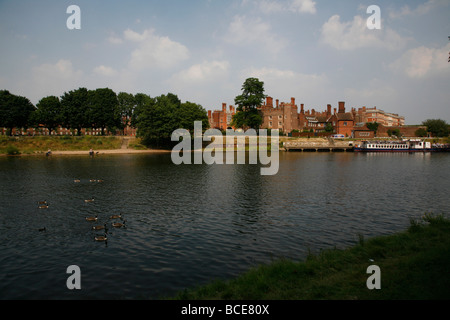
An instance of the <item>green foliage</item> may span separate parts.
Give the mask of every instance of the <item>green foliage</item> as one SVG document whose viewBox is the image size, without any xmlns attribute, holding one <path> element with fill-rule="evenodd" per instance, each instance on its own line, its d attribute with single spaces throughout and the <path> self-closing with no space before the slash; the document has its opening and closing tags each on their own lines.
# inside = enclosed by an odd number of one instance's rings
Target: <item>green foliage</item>
<svg viewBox="0 0 450 320">
<path fill-rule="evenodd" d="M 117 96 L 114 91 L 108 88 L 98 89 L 89 91 L 88 96 L 88 110 L 87 110 L 89 126 L 93 128 L 102 128 L 102 135 L 104 135 L 104 130 L 107 128 L 121 128 L 123 124 L 121 120 L 121 113 L 119 109 L 119 102 Z"/>
<path fill-rule="evenodd" d="M 331 133 L 334 132 L 334 129 L 332 124 L 331 123 L 327 123 L 325 127 L 325 132 Z"/>
<path fill-rule="evenodd" d="M 78 130 L 78 135 L 82 134 L 80 129 L 92 126 L 91 125 L 89 119 L 89 91 L 85 88 L 79 88 L 79 89 L 70 91 L 65 93 L 61 98 L 62 114 L 62 124 L 64 127 L 76 129 Z"/>
<path fill-rule="evenodd" d="M 389 129 L 387 132 L 388 136 L 393 136 L 400 137 L 401 135 L 401 133 L 399 129 Z"/>
<path fill-rule="evenodd" d="M 418 137 L 427 137 L 428 135 L 428 133 L 426 129 L 422 128 L 419 129 L 415 131 L 415 135 Z"/>
<path fill-rule="evenodd" d="M 9 129 L 9 134 L 13 133 L 11 132 L 14 127 L 21 128 L 28 127 L 30 123 L 30 118 L 31 114 L 35 111 L 35 108 L 31 102 L 27 98 L 20 96 L 15 95 L 6 90 L 0 90 L 0 127 L 5 127 Z"/>
<path fill-rule="evenodd" d="M 50 134 L 55 129 L 62 123 L 62 110 L 60 101 L 58 97 L 52 96 L 48 96 L 40 100 L 36 106 L 37 108 L 35 112 L 33 112 L 30 119 L 33 126 L 38 127 L 36 126 L 43 125 L 49 129 Z"/>
<path fill-rule="evenodd" d="M 430 119 L 423 122 L 423 126 L 427 126 L 428 132 L 433 133 L 431 134 L 435 137 L 448 137 L 450 133 L 449 126 L 445 120 L 437 119 Z"/>
<path fill-rule="evenodd" d="M 260 81 L 256 78 L 247 78 L 242 87 L 242 94 L 237 96 L 235 99 L 235 103 L 238 107 L 237 108 L 237 113 L 233 116 L 232 125 L 237 128 L 241 128 L 245 130 L 249 128 L 257 130 L 259 129 L 262 123 L 263 119 L 258 110 L 258 109 L 262 104 L 266 96 L 264 93 L 264 82 Z"/>
<path fill-rule="evenodd" d="M 206 110 L 199 105 L 190 102 L 182 103 L 175 94 L 170 93 L 154 98 L 141 95 L 138 104 L 133 121 L 138 128 L 138 136 L 141 138 L 144 145 L 159 148 L 169 148 L 175 144 L 171 140 L 172 133 L 178 129 L 194 130 L 194 121 L 201 121 L 203 125 L 203 129 L 207 129 L 209 126 Z"/>
<path fill-rule="evenodd" d="M 20 153 L 19 149 L 17 147 L 10 145 L 6 148 L 6 151 L 7 155 L 19 155 Z"/>
<path fill-rule="evenodd" d="M 375 122 L 370 122 L 366 124 L 366 125 L 368 129 L 374 131 L 376 136 L 377 131 L 379 127 L 379 123 Z"/>
</svg>

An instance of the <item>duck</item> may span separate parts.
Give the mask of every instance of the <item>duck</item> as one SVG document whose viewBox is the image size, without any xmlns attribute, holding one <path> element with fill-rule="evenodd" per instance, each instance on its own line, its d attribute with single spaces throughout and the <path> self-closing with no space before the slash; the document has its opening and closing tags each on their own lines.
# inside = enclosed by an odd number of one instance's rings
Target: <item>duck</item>
<svg viewBox="0 0 450 320">
<path fill-rule="evenodd" d="M 85 204 L 86 203 L 94 202 L 95 199 L 93 198 L 91 199 L 85 200 Z"/>
<path fill-rule="evenodd" d="M 105 181 L 101 179 L 100 179 L 96 181 L 99 183 L 101 183 Z"/>
<path fill-rule="evenodd" d="M 91 184 L 92 183 L 98 181 L 95 179 L 90 179 Z"/>
<path fill-rule="evenodd" d="M 76 183 L 80 183 L 82 181 L 78 179 L 75 179 L 74 182 Z"/>
<path fill-rule="evenodd" d="M 46 205 L 47 204 L 47 200 L 42 200 L 44 201 L 38 201 L 38 204 L 42 205 Z"/>
<path fill-rule="evenodd" d="M 46 227 L 42 228 L 41 229 L 40 227 L 39 232 L 46 232 Z"/>
<path fill-rule="evenodd" d="M 120 215 L 114 215 L 110 216 L 110 219 L 122 219 L 122 216 Z"/>
<path fill-rule="evenodd" d="M 112 223 L 112 226 L 115 228 L 120 228 L 125 227 L 126 221 L 122 222 L 124 223 Z"/>
<path fill-rule="evenodd" d="M 106 223 L 102 226 L 95 226 L 91 228 L 94 230 L 105 230 L 106 228 Z"/>
<path fill-rule="evenodd" d="M 97 215 L 94 217 L 88 217 L 84 218 L 87 220 L 85 221 L 92 222 L 96 222 L 98 219 Z"/>
<path fill-rule="evenodd" d="M 47 204 L 42 204 L 44 205 L 40 205 L 39 208 L 40 209 L 48 209 L 49 207 L 49 205 Z"/>
<path fill-rule="evenodd" d="M 96 236 L 94 239 L 96 240 L 94 241 L 103 242 L 107 241 L 107 236 L 105 232 L 104 236 Z"/>
</svg>

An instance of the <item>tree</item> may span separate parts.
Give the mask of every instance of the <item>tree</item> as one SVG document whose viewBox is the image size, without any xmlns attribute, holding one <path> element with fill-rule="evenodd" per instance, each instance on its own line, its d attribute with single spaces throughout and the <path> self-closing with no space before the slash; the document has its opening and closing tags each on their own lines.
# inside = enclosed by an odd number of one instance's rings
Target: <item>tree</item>
<svg viewBox="0 0 450 320">
<path fill-rule="evenodd" d="M 235 103 L 238 107 L 237 108 L 237 113 L 233 116 L 232 125 L 237 128 L 241 128 L 246 129 L 251 128 L 256 130 L 260 128 L 263 120 L 258 109 L 262 104 L 266 96 L 264 93 L 264 82 L 260 81 L 256 78 L 247 78 L 242 87 L 242 94 L 235 98 Z"/>
<path fill-rule="evenodd" d="M 328 122 L 325 127 L 325 132 L 329 133 L 333 133 L 334 131 L 334 129 L 332 123 Z"/>
<path fill-rule="evenodd" d="M 179 124 L 179 129 L 185 129 L 190 131 L 194 131 L 194 125 L 196 121 L 201 121 L 203 130 L 209 129 L 209 121 L 208 117 L 207 112 L 201 105 L 189 102 L 185 102 L 180 105 L 179 116 L 180 121 Z"/>
<path fill-rule="evenodd" d="M 121 92 L 117 95 L 118 101 L 118 112 L 121 118 L 122 122 L 122 127 L 124 128 L 129 125 L 131 125 L 132 118 L 134 111 L 136 107 L 136 100 L 134 95 L 132 94 L 127 93 L 123 92 Z"/>
<path fill-rule="evenodd" d="M 106 128 L 110 129 L 117 128 L 121 128 L 122 123 L 120 114 L 119 109 L 119 104 L 116 93 L 112 90 L 108 88 L 102 88 L 98 89 L 89 91 L 88 98 L 88 103 L 89 107 L 88 112 L 88 117 L 90 125 L 94 128 L 101 128 L 101 134 L 104 135 Z"/>
<path fill-rule="evenodd" d="M 36 127 L 41 124 L 45 126 L 49 131 L 49 135 L 55 129 L 62 123 L 62 112 L 61 103 L 58 97 L 54 96 L 48 96 L 40 100 L 36 106 L 37 108 L 35 112 L 33 112 L 31 119 L 32 124 Z"/>
<path fill-rule="evenodd" d="M 437 119 L 429 119 L 425 121 L 424 120 L 423 125 L 427 127 L 428 132 L 429 132 L 435 137 L 445 137 L 449 136 L 450 131 L 449 130 L 449 125 L 445 120 Z"/>
<path fill-rule="evenodd" d="M 379 128 L 379 123 L 375 122 L 370 122 L 366 124 L 367 128 L 372 131 L 374 131 L 375 135 L 376 136 L 378 128 Z"/>
<path fill-rule="evenodd" d="M 419 129 L 415 131 L 415 135 L 418 137 L 426 137 L 428 136 L 428 132 L 427 129 L 423 128 L 419 128 Z"/>
<path fill-rule="evenodd" d="M 189 102 L 182 103 L 175 94 L 169 93 L 166 95 L 162 95 L 158 97 L 154 98 L 141 94 L 139 97 L 136 109 L 133 116 L 134 123 L 138 129 L 137 135 L 141 138 L 144 145 L 159 148 L 165 148 L 173 146 L 175 143 L 171 141 L 172 134 L 175 130 L 180 129 L 193 130 L 195 121 L 201 121 L 204 128 L 208 128 L 209 124 L 206 110 L 201 106 L 197 104 Z"/>
<path fill-rule="evenodd" d="M 138 129 L 137 135 L 141 137 L 144 145 L 151 146 L 159 148 L 164 147 L 169 147 L 172 133 L 177 129 L 179 129 L 179 121 L 177 112 L 181 104 L 181 102 L 176 95 L 170 93 L 167 95 L 162 95 L 153 99 L 147 100 L 140 106 L 136 119 L 136 125 Z"/>
<path fill-rule="evenodd" d="M 12 128 L 25 128 L 29 126 L 30 122 L 30 117 L 32 113 L 36 110 L 33 104 L 25 97 L 15 95 L 6 90 L 0 90 L 0 126 L 8 129 L 10 135 L 12 135 Z"/>
<path fill-rule="evenodd" d="M 85 88 L 78 88 L 80 89 L 69 91 L 71 92 L 65 92 L 61 98 L 62 114 L 62 125 L 68 128 L 77 129 L 78 135 L 81 135 L 81 129 L 92 126 L 89 120 L 89 91 Z"/>
</svg>

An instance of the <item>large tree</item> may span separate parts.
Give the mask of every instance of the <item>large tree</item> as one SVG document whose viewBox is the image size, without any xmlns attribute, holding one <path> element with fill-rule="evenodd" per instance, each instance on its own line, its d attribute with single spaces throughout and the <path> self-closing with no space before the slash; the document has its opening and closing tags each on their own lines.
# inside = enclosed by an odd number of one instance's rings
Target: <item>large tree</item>
<svg viewBox="0 0 450 320">
<path fill-rule="evenodd" d="M 79 89 L 66 92 L 64 94 L 61 98 L 62 114 L 63 126 L 69 128 L 78 130 L 78 135 L 81 135 L 81 129 L 92 126 L 89 119 L 89 91 L 85 88 L 79 88 Z"/>
<path fill-rule="evenodd" d="M 450 131 L 449 130 L 449 125 L 445 120 L 437 119 L 429 119 L 423 122 L 423 126 L 427 126 L 427 130 L 435 137 L 445 137 L 449 136 Z"/>
<path fill-rule="evenodd" d="M 92 128 L 101 128 L 101 134 L 104 135 L 106 128 L 111 129 L 117 128 L 121 129 L 122 125 L 121 117 L 119 109 L 119 104 L 116 93 L 112 89 L 106 88 L 102 88 L 98 89 L 89 91 L 88 98 L 88 103 L 89 107 L 88 112 L 88 117 L 90 124 Z"/>
<path fill-rule="evenodd" d="M 173 132 L 178 129 L 182 129 L 193 130 L 195 121 L 201 121 L 205 130 L 209 125 L 206 110 L 197 104 L 189 102 L 182 103 L 176 94 L 169 93 L 166 95 L 162 95 L 155 98 L 151 98 L 145 95 L 141 95 L 137 105 L 136 110 L 133 116 L 134 123 L 138 129 L 137 135 L 142 138 L 144 144 L 148 146 L 159 148 L 167 148 L 175 145 L 171 140 Z"/>
<path fill-rule="evenodd" d="M 12 128 L 25 128 L 29 126 L 30 122 L 30 118 L 31 114 L 35 111 L 34 105 L 25 97 L 15 95 L 6 90 L 0 90 L 0 127 L 4 127 L 8 129 L 10 135 L 12 135 Z"/>
<path fill-rule="evenodd" d="M 43 125 L 48 129 L 50 134 L 54 130 L 62 123 L 62 112 L 61 103 L 58 97 L 54 96 L 49 96 L 44 98 L 43 98 L 38 102 L 36 111 L 32 115 L 32 124 L 37 127 L 39 125 Z"/>
<path fill-rule="evenodd" d="M 263 120 L 258 109 L 263 103 L 266 96 L 264 93 L 264 82 L 263 82 L 256 78 L 247 78 L 242 87 L 242 94 L 237 96 L 235 99 L 235 103 L 237 106 L 237 113 L 233 116 L 232 125 L 237 128 L 247 129 L 251 128 L 256 130 L 260 128 Z"/>
<path fill-rule="evenodd" d="M 179 128 L 188 130 L 192 132 L 194 130 L 194 126 L 196 121 L 202 121 L 202 129 L 205 130 L 209 129 L 209 121 L 208 117 L 207 112 L 201 105 L 195 103 L 189 102 L 185 102 L 180 105 L 179 116 Z"/>
</svg>

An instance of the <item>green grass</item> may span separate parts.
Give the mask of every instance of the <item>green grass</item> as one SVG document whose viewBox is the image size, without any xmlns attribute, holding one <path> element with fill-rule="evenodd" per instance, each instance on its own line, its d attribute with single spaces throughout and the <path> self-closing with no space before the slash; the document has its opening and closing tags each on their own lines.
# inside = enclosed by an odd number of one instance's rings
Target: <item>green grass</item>
<svg viewBox="0 0 450 320">
<path fill-rule="evenodd" d="M 276 261 L 269 265 L 261 265 L 232 280 L 217 280 L 205 286 L 183 290 L 172 299 L 179 300 L 375 300 L 433 300 L 450 298 L 450 221 L 441 215 L 437 216 L 426 214 L 421 221 L 411 221 L 411 225 L 406 231 L 394 235 L 365 239 L 361 237 L 359 243 L 353 247 L 345 250 L 329 249 L 315 255 L 310 254 L 305 261 L 297 262 L 284 259 Z M 373 264 L 381 268 L 381 290 L 368 290 L 366 283 L 371 274 L 367 274 L 367 268 Z"/>
<path fill-rule="evenodd" d="M 18 152 L 24 154 L 45 153 L 50 149 L 53 151 L 87 151 L 91 148 L 96 149 L 109 150 L 121 148 L 122 138 L 118 137 L 113 137 L 107 136 L 103 137 L 95 136 L 84 136 L 80 137 L 66 136 L 56 137 L 50 136 L 28 137 L 16 137 L 0 136 L 0 154 L 10 154 L 11 149 L 18 150 Z"/>
</svg>

